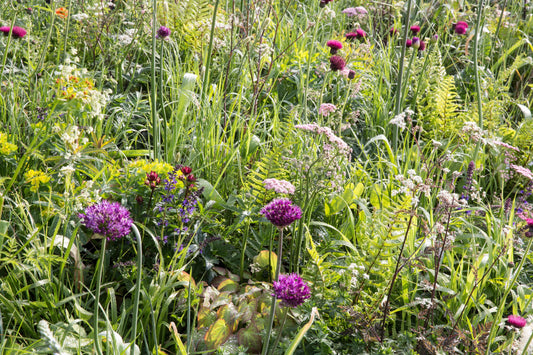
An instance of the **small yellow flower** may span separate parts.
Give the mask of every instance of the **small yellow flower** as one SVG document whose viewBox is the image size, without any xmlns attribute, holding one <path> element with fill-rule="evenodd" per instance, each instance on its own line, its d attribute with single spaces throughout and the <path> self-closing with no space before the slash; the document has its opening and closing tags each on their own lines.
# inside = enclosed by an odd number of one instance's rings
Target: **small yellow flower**
<svg viewBox="0 0 533 355">
<path fill-rule="evenodd" d="M 48 183 L 50 181 L 50 177 L 43 172 L 39 170 L 29 170 L 24 174 L 26 181 L 26 183 L 31 183 L 31 188 L 29 189 L 33 192 L 37 192 L 39 188 L 41 183 L 44 184 Z"/>
<path fill-rule="evenodd" d="M 7 135 L 1 132 L 0 133 L 0 154 L 3 155 L 9 155 L 17 150 L 17 146 L 8 142 L 7 139 Z"/>
</svg>

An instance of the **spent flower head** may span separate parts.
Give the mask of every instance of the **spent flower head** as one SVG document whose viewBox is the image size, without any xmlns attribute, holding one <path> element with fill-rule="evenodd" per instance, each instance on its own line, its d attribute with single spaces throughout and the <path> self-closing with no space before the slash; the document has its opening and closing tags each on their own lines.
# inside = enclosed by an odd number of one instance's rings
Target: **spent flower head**
<svg viewBox="0 0 533 355">
<path fill-rule="evenodd" d="M 294 307 L 301 305 L 304 301 L 310 297 L 310 290 L 308 286 L 297 273 L 293 273 L 288 275 L 281 274 L 279 277 L 279 281 L 273 283 L 274 293 L 275 296 L 282 301 L 281 303 L 283 306 Z"/>
<path fill-rule="evenodd" d="M 271 202 L 262 208 L 260 212 L 274 225 L 280 228 L 283 228 L 290 225 L 295 221 L 301 218 L 302 212 L 299 206 L 293 204 L 291 200 L 286 198 L 279 199 L 275 199 Z"/>
<path fill-rule="evenodd" d="M 85 214 L 81 213 L 77 216 L 81 219 L 81 223 L 92 231 L 105 237 L 110 241 L 114 241 L 122 238 L 129 234 L 133 221 L 130 216 L 130 212 L 118 202 L 110 202 L 106 200 L 102 200 L 100 203 L 89 206 L 85 211 Z"/>
</svg>

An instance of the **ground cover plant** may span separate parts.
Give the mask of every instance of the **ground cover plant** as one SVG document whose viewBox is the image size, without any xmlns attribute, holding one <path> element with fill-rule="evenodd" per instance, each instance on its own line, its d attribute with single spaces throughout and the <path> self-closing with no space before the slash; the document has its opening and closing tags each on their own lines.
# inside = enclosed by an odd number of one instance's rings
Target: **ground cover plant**
<svg viewBox="0 0 533 355">
<path fill-rule="evenodd" d="M 347 0 L 8 0 L 0 7 L 0 354 L 533 354 L 533 146 L 533 4 L 528 1 L 395 1 L 379 2 Z"/>
</svg>

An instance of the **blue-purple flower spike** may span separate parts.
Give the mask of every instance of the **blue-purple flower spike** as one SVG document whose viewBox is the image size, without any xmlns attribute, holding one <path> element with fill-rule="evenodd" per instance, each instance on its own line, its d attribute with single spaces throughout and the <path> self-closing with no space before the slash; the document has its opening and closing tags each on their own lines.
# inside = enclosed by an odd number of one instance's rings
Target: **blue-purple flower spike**
<svg viewBox="0 0 533 355">
<path fill-rule="evenodd" d="M 133 221 L 130 216 L 130 212 L 118 202 L 113 202 L 111 203 L 106 200 L 102 200 L 100 203 L 90 206 L 86 209 L 85 214 L 81 213 L 77 216 L 81 219 L 81 223 L 92 231 L 105 237 L 110 241 L 115 241 L 129 234 Z"/>
<path fill-rule="evenodd" d="M 281 199 L 275 199 L 264 207 L 261 212 L 272 224 L 280 228 L 286 227 L 291 224 L 296 220 L 301 219 L 302 212 L 299 206 L 293 204 L 290 199 L 283 198 Z"/>
</svg>

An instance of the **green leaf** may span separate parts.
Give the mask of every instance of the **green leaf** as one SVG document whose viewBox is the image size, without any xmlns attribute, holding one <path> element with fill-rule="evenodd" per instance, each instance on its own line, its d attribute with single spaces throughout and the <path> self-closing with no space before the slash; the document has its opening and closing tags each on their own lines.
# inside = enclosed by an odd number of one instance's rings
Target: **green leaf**
<svg viewBox="0 0 533 355">
<path fill-rule="evenodd" d="M 532 114 L 530 110 L 527 106 L 521 104 L 517 104 L 517 105 L 522 112 L 524 116 L 524 120 L 525 118 L 527 120 L 532 119 Z"/>
<path fill-rule="evenodd" d="M 262 338 L 259 330 L 256 325 L 252 323 L 249 327 L 241 329 L 237 334 L 238 338 L 239 345 L 246 347 L 248 349 L 248 353 L 256 354 L 261 352 L 262 348 Z"/>
<path fill-rule="evenodd" d="M 227 340 L 231 333 L 230 329 L 224 319 L 218 319 L 209 329 L 205 335 L 204 340 L 208 349 L 214 350 L 221 345 Z"/>
<path fill-rule="evenodd" d="M 315 318 L 315 316 L 319 316 L 318 311 L 316 307 L 313 307 L 311 314 L 311 316 L 309 322 L 304 325 L 292 342 L 288 349 L 286 350 L 285 355 L 289 355 L 293 354 L 296 349 L 303 338 L 313 323 Z"/>
<path fill-rule="evenodd" d="M 239 286 L 240 285 L 236 282 L 230 279 L 226 279 L 220 283 L 217 289 L 222 292 L 224 291 L 229 292 L 234 292 L 238 290 Z"/>
</svg>

